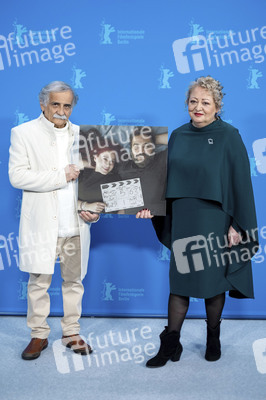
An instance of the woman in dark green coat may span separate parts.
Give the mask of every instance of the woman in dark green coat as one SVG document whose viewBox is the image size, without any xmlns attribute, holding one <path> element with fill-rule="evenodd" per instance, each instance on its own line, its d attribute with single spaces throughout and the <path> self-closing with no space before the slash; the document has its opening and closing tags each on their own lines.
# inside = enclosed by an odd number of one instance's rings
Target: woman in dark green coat
<svg viewBox="0 0 266 400">
<path fill-rule="evenodd" d="M 205 360 L 216 361 L 221 357 L 220 334 L 220 323 L 225 300 L 225 292 L 229 291 L 230 296 L 240 298 L 254 298 L 251 265 L 251 259 L 258 249 L 258 241 L 256 217 L 248 156 L 240 135 L 237 129 L 220 119 L 217 115 L 221 109 L 223 95 L 221 83 L 209 76 L 199 78 L 189 86 L 186 102 L 191 121 L 172 132 L 168 148 L 168 175 L 166 196 L 167 202 L 167 217 L 153 217 L 152 221 L 159 240 L 171 250 L 170 269 L 170 293 L 168 307 L 168 325 L 160 335 L 161 345 L 158 354 L 147 362 L 147 367 L 159 367 L 165 365 L 168 360 L 179 361 L 183 349 L 180 340 L 180 331 L 188 309 L 190 297 L 204 298 L 207 318 L 207 342 Z M 137 218 L 152 218 L 148 209 L 137 213 Z"/>
</svg>

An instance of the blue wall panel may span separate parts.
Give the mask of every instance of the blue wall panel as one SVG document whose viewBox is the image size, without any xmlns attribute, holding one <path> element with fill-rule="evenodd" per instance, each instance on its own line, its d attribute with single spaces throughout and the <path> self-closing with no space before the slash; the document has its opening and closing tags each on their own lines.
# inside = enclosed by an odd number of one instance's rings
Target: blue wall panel
<svg viewBox="0 0 266 400">
<path fill-rule="evenodd" d="M 196 77 L 209 74 L 222 82 L 226 93 L 222 118 L 239 129 L 247 148 L 250 159 L 260 233 L 261 249 L 253 263 L 256 300 L 227 300 L 224 315 L 234 317 L 266 317 L 265 262 L 266 245 L 265 212 L 265 143 L 255 155 L 252 146 L 257 140 L 265 138 L 265 109 L 266 5 L 264 1 L 224 1 L 218 10 L 217 3 L 209 0 L 200 3 L 196 1 L 184 2 L 172 0 L 130 0 L 47 1 L 41 5 L 33 0 L 22 2 L 11 0 L 1 8 L 0 25 L 1 140 L 0 153 L 1 191 L 0 268 L 0 313 L 25 314 L 27 274 L 19 272 L 17 239 L 21 197 L 21 192 L 9 186 L 7 171 L 10 128 L 39 115 L 38 93 L 42 86 L 53 80 L 64 80 L 75 87 L 80 99 L 70 119 L 77 124 L 151 125 L 168 126 L 169 132 L 189 119 L 184 105 L 185 93 L 190 82 Z M 83 303 L 83 314 L 90 315 L 165 316 L 167 311 L 169 253 L 157 240 L 149 221 L 137 221 L 133 216 L 106 216 L 92 227 L 92 242 L 88 273 L 85 279 L 85 293 Z M 50 291 L 52 303 L 51 310 L 53 314 L 62 314 L 61 285 L 60 271 L 58 265 Z M 193 316 L 204 316 L 203 300 L 192 299 L 189 313 Z M 172 46 L 176 40 L 175 56 Z M 201 42 L 194 40 L 200 34 Z M 18 36 L 19 42 L 13 40 Z"/>
</svg>

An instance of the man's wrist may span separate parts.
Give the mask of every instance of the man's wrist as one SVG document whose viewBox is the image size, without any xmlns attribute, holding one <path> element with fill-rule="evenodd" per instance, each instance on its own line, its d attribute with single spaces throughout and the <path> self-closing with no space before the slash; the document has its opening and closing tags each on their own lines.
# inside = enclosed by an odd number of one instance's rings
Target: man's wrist
<svg viewBox="0 0 266 400">
<path fill-rule="evenodd" d="M 88 211 L 86 208 L 85 204 L 87 203 L 84 201 L 83 200 L 80 204 L 80 209 L 83 211 Z"/>
</svg>

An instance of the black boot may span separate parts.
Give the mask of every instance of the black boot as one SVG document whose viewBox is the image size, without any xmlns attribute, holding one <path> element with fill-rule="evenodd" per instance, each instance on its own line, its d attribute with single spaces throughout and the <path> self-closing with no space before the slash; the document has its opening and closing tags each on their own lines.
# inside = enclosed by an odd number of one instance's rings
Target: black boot
<svg viewBox="0 0 266 400">
<path fill-rule="evenodd" d="M 168 327 L 166 326 L 164 331 L 160 334 L 160 338 L 161 342 L 160 348 L 156 356 L 151 359 L 147 361 L 146 366 L 152 368 L 161 367 L 165 365 L 170 358 L 172 362 L 173 361 L 179 361 L 183 348 L 179 340 L 180 338 L 180 332 L 174 331 L 168 332 Z"/>
<path fill-rule="evenodd" d="M 208 325 L 208 321 L 206 319 L 207 327 L 207 340 L 205 358 L 208 361 L 217 361 L 221 356 L 221 346 L 219 336 L 220 338 L 220 328 L 221 320 L 215 328 L 213 328 Z"/>
</svg>

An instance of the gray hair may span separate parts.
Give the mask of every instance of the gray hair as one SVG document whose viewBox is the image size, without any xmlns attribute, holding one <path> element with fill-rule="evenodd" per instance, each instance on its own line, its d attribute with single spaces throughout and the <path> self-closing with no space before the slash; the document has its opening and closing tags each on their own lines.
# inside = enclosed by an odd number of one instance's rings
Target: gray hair
<svg viewBox="0 0 266 400">
<path fill-rule="evenodd" d="M 47 105 L 49 101 L 49 97 L 51 92 L 58 92 L 71 91 L 73 95 L 72 108 L 76 105 L 78 100 L 78 96 L 74 91 L 71 86 L 66 83 L 62 81 L 53 81 L 48 84 L 42 88 L 39 94 L 39 102 L 45 106 Z"/>
<path fill-rule="evenodd" d="M 191 93 L 194 88 L 198 86 L 204 89 L 208 90 L 208 91 L 212 96 L 215 104 L 219 112 L 222 108 L 223 104 L 222 100 L 225 93 L 222 92 L 223 87 L 219 81 L 209 76 L 206 77 L 201 77 L 192 82 L 191 83 L 186 94 L 186 100 L 185 102 L 187 106 L 188 104 Z"/>
</svg>

